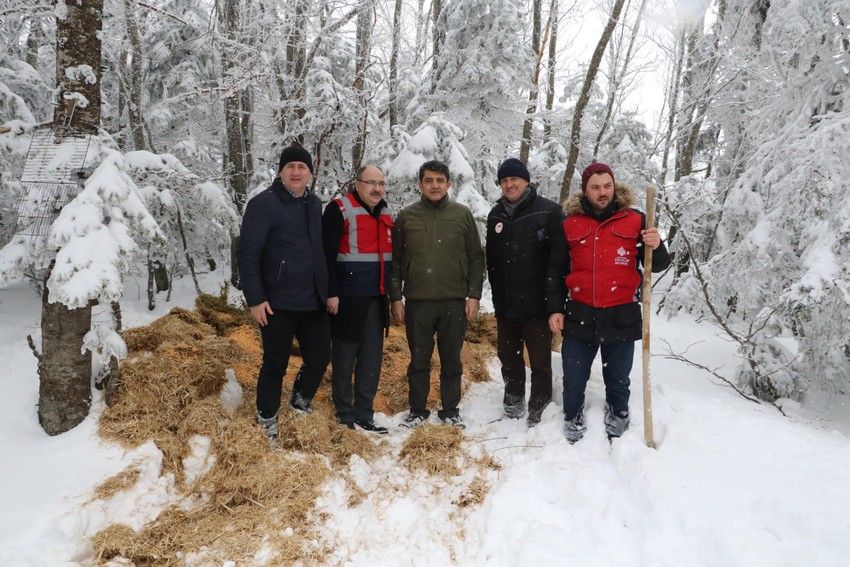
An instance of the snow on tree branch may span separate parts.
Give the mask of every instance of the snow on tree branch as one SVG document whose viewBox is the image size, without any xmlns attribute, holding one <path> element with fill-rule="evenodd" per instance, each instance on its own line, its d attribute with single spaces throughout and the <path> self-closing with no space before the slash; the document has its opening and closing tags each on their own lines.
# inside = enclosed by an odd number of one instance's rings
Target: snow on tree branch
<svg viewBox="0 0 850 567">
<path fill-rule="evenodd" d="M 127 173 L 127 165 L 122 155 L 113 149 L 101 148 L 102 161 L 89 178 L 82 192 L 64 208 L 53 225 L 48 241 L 49 246 L 58 249 L 55 266 L 48 282 L 51 302 L 60 302 L 71 308 L 79 308 L 94 300 L 112 301 L 121 297 L 123 290 L 121 275 L 127 271 L 134 255 L 139 249 L 136 240 L 164 244 L 165 239 L 157 223 L 147 210 L 139 194 L 139 189 Z"/>
</svg>

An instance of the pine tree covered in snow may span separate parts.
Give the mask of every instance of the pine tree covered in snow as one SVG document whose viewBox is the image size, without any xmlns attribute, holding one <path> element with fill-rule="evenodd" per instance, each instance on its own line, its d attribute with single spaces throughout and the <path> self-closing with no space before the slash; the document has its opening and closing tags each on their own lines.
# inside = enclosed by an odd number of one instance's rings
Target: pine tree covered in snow
<svg viewBox="0 0 850 567">
<path fill-rule="evenodd" d="M 451 175 L 451 196 L 460 203 L 469 207 L 478 222 L 484 222 L 491 206 L 473 184 L 474 174 L 467 151 L 462 143 L 463 133 L 458 127 L 447 119 L 443 113 L 435 113 L 415 131 L 399 154 L 392 162 L 387 171 L 387 176 L 395 190 L 388 197 L 396 207 L 405 206 L 421 198 L 417 183 L 419 167 L 426 161 L 435 160 L 443 161 L 448 165 Z"/>
<path fill-rule="evenodd" d="M 158 10 L 150 14 L 142 39 L 145 55 L 143 73 L 144 90 L 142 104 L 147 124 L 150 128 L 154 149 L 174 154 L 198 174 L 218 173 L 217 157 L 222 152 L 216 143 L 219 138 L 215 133 L 221 129 L 222 120 L 219 96 L 214 88 L 218 86 L 216 52 L 211 48 L 210 17 L 205 4 L 187 0 L 169 0 Z"/>
<path fill-rule="evenodd" d="M 701 212 L 682 226 L 695 242 L 694 250 L 704 275 L 700 283 L 693 272 L 684 275 L 670 297 L 667 308 L 706 309 L 692 304 L 693 294 L 703 287 L 726 320 L 743 330 L 742 352 L 747 357 L 739 378 L 763 398 L 798 397 L 810 387 L 833 391 L 850 385 L 850 348 L 844 328 L 850 315 L 850 228 L 847 195 L 850 190 L 850 166 L 846 158 L 846 141 L 850 127 L 850 76 L 847 71 L 850 60 L 850 28 L 840 14 L 847 11 L 845 4 L 831 0 L 809 3 L 782 2 L 760 5 L 763 11 L 753 11 L 750 3 L 730 2 L 729 22 L 749 22 L 738 35 L 731 34 L 729 47 L 739 67 L 728 69 L 736 74 L 728 90 L 721 92 L 713 117 L 728 136 L 721 153 L 717 179 L 712 184 L 686 179 L 676 188 L 708 190 L 696 203 Z M 796 357 L 776 339 L 795 338 Z"/>
</svg>

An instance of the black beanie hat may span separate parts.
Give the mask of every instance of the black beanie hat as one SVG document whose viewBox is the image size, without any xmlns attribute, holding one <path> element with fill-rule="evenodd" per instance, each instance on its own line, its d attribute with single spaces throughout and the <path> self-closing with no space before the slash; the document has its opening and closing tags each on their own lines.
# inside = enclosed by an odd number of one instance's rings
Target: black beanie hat
<svg viewBox="0 0 850 567">
<path fill-rule="evenodd" d="M 284 149 L 281 153 L 278 170 L 278 174 L 288 162 L 302 162 L 306 164 L 312 175 L 314 172 L 312 158 L 309 152 L 301 146 L 291 146 Z"/>
<path fill-rule="evenodd" d="M 586 192 L 587 185 L 589 180 L 592 175 L 600 173 L 608 173 L 616 184 L 614 173 L 610 166 L 600 162 L 594 162 L 583 171 L 581 178 L 581 187 L 582 193 Z"/>
<path fill-rule="evenodd" d="M 500 164 L 497 174 L 497 178 L 498 182 L 507 177 L 516 177 L 521 178 L 527 181 L 530 181 L 530 174 L 525 164 L 517 158 L 508 158 Z"/>
</svg>

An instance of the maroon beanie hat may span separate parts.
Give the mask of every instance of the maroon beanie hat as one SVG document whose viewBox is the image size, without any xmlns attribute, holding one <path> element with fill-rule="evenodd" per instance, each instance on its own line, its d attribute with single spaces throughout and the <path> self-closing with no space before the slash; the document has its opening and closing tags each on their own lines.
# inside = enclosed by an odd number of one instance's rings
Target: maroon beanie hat
<svg viewBox="0 0 850 567">
<path fill-rule="evenodd" d="M 588 181 L 592 175 L 600 173 L 605 173 L 609 174 L 614 182 L 616 183 L 613 171 L 608 165 L 600 162 L 594 162 L 586 168 L 584 170 L 581 177 L 581 187 L 582 193 L 586 192 Z"/>
</svg>

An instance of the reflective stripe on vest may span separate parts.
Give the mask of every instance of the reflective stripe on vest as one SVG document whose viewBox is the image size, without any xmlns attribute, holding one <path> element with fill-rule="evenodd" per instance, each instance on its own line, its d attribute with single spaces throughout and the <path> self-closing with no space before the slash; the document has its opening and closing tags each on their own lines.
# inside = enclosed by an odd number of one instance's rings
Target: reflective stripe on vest
<svg viewBox="0 0 850 567">
<path fill-rule="evenodd" d="M 374 266 L 373 276 L 369 276 L 370 269 L 365 272 L 358 270 L 351 272 L 348 276 L 354 276 L 353 280 L 348 277 L 341 277 L 341 293 L 347 292 L 356 295 L 361 295 L 377 282 L 380 295 L 387 292 L 392 256 L 392 229 L 393 223 L 388 208 L 384 207 L 376 219 L 357 199 L 353 192 L 335 200 L 344 218 L 344 233 L 339 243 L 336 261 L 337 269 L 346 269 L 345 265 L 356 264 Z M 370 278 L 376 277 L 376 282 Z"/>
</svg>

